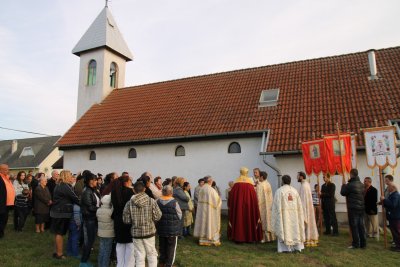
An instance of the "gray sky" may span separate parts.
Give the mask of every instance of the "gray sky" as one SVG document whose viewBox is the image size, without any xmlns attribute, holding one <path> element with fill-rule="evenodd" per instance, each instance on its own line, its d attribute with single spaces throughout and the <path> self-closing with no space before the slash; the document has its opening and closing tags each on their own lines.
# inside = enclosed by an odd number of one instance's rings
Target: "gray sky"
<svg viewBox="0 0 400 267">
<path fill-rule="evenodd" d="M 281 1 L 259 0 L 203 0 L 199 1 L 181 0 L 111 0 L 109 7 L 134 57 L 134 61 L 127 63 L 126 86 L 150 83 L 173 79 L 301 60 L 397 46 L 400 46 L 400 1 L 340 0 L 329 1 L 293 0 Z M 105 0 L 15 0 L 2 2 L 0 10 L 0 90 L 2 98 L 0 109 L 0 127 L 5 127 L 55 135 L 63 135 L 75 122 L 78 84 L 79 58 L 71 53 L 73 47 L 104 7 Z M 0 140 L 33 137 L 37 135 L 24 134 L 0 129 Z"/>
</svg>

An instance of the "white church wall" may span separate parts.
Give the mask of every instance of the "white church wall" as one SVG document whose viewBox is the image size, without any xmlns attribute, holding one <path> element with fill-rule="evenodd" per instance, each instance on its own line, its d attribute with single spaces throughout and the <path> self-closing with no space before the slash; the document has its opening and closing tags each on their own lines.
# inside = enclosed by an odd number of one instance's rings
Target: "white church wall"
<svg viewBox="0 0 400 267">
<path fill-rule="evenodd" d="M 302 155 L 285 155 L 276 157 L 276 164 L 283 174 L 287 174 L 291 176 L 292 180 L 291 185 L 298 189 L 299 189 L 300 185 L 297 181 L 297 171 L 304 171 L 304 165 Z M 378 167 L 373 170 L 367 167 L 366 161 L 366 157 L 365 152 L 358 152 L 357 157 L 357 168 L 359 172 L 359 177 L 363 183 L 364 178 L 368 176 L 372 178 L 372 184 L 378 191 L 378 199 L 380 196 L 380 185 Z M 335 195 L 337 200 L 336 207 L 336 211 L 340 213 L 347 211 L 346 205 L 345 198 L 340 195 L 340 191 L 342 183 L 342 176 L 336 175 L 331 177 L 332 181 L 336 186 L 336 190 Z M 396 168 L 394 171 L 390 168 L 385 169 L 385 173 L 390 174 L 394 174 L 394 181 L 399 187 L 400 183 L 400 173 Z M 312 187 L 317 183 L 317 176 L 313 174 L 309 179 Z M 324 183 L 321 174 L 320 176 L 320 187 Z M 398 158 L 398 164 L 400 164 L 400 160 Z"/>
<path fill-rule="evenodd" d="M 276 189 L 278 184 L 276 173 L 265 165 L 262 158 L 259 154 L 261 145 L 261 137 L 256 138 L 236 138 L 220 140 L 198 141 L 161 144 L 139 145 L 115 147 L 107 147 L 91 149 L 71 150 L 64 151 L 64 168 L 68 169 L 75 173 L 88 169 L 94 172 L 104 174 L 115 171 L 119 174 L 123 171 L 128 171 L 136 180 L 144 171 L 150 171 L 154 176 L 160 176 L 164 179 L 168 177 L 177 176 L 186 177 L 192 186 L 192 192 L 197 184 L 197 180 L 207 175 L 212 175 L 221 191 L 222 199 L 225 200 L 225 191 L 227 189 L 229 181 L 234 180 L 239 176 L 239 171 L 240 167 L 245 166 L 249 169 L 249 175 L 252 176 L 252 169 L 257 167 L 268 172 L 272 187 Z M 241 154 L 228 154 L 228 147 L 231 142 L 238 142 L 241 146 Z M 184 146 L 185 150 L 185 156 L 175 157 L 175 150 L 178 145 Z M 137 153 L 137 158 L 128 158 L 128 152 L 130 148 L 135 148 Z M 96 160 L 89 160 L 90 151 L 96 151 Z M 274 163 L 275 159 L 271 156 L 267 158 Z M 224 200 L 223 208 L 227 208 Z"/>
</svg>

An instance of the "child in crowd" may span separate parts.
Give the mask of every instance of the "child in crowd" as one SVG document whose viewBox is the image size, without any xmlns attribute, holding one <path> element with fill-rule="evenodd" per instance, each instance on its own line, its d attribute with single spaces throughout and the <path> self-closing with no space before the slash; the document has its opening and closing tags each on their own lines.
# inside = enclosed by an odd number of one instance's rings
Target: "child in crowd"
<svg viewBox="0 0 400 267">
<path fill-rule="evenodd" d="M 185 212 L 184 216 L 183 229 L 183 236 L 190 236 L 191 225 L 193 224 L 193 216 L 194 206 L 190 194 L 191 196 L 190 191 L 191 187 L 189 183 L 190 182 L 184 182 L 183 189 L 185 194 L 189 197 L 189 201 L 188 203 L 189 209 L 184 211 Z"/>
<path fill-rule="evenodd" d="M 110 257 L 112 249 L 114 237 L 115 237 L 114 227 L 114 223 L 112 217 L 113 210 L 111 202 L 111 194 L 102 197 L 101 202 L 101 207 L 97 210 L 96 214 L 98 222 L 98 235 L 100 239 L 99 245 L 98 262 L 98 267 L 108 267 L 110 263 Z"/>
<path fill-rule="evenodd" d="M 76 204 L 73 204 L 73 216 L 70 221 L 69 228 L 69 232 L 67 244 L 67 255 L 70 256 L 80 259 L 79 250 L 79 240 L 81 235 L 82 223 L 82 218 L 80 210 L 80 206 Z"/>
<path fill-rule="evenodd" d="M 16 226 L 15 230 L 18 231 L 22 231 L 23 227 L 24 227 L 26 219 L 30 211 L 30 205 L 29 196 L 30 192 L 28 188 L 24 188 L 22 191 L 22 194 L 19 194 L 16 196 L 15 205 L 16 221 Z"/>
</svg>

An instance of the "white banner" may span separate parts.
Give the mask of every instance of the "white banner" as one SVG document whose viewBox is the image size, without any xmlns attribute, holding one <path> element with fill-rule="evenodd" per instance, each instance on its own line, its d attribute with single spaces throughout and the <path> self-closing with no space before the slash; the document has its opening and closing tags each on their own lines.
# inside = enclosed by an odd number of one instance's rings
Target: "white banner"
<svg viewBox="0 0 400 267">
<path fill-rule="evenodd" d="M 368 167 L 373 168 L 377 166 L 380 168 L 384 168 L 388 166 L 388 165 L 393 168 L 397 166 L 396 150 L 395 127 L 391 126 L 384 127 L 379 127 L 375 128 L 363 129 L 365 139 L 365 143 L 367 159 L 367 163 Z"/>
</svg>

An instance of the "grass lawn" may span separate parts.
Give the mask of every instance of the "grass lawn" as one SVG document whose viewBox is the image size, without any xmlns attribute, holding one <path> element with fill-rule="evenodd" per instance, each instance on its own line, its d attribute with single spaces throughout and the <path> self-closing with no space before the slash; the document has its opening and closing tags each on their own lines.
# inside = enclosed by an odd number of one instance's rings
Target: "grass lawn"
<svg viewBox="0 0 400 267">
<path fill-rule="evenodd" d="M 226 218 L 223 218 L 223 232 L 222 245 L 218 247 L 202 247 L 198 246 L 195 239 L 191 237 L 179 241 L 177 251 L 176 266 L 249 266 L 253 267 L 270 266 L 383 266 L 400 266 L 400 253 L 392 252 L 384 248 L 382 235 L 380 242 L 370 239 L 368 240 L 367 249 L 350 250 L 346 248 L 351 244 L 347 229 L 341 228 L 340 237 L 322 236 L 320 240 L 320 247 L 306 250 L 299 254 L 277 254 L 276 249 L 276 243 L 266 244 L 236 244 L 227 240 L 226 235 Z M 34 233 L 34 224 L 33 217 L 29 216 L 23 232 L 14 232 L 12 223 L 13 216 L 11 212 L 4 239 L 0 239 L 0 266 L 9 267 L 13 266 L 17 267 L 52 266 L 79 266 L 79 260 L 72 258 L 61 260 L 53 259 L 54 245 L 53 235 L 48 232 L 40 234 Z M 91 256 L 91 262 L 96 263 L 98 245 L 96 243 L 94 251 Z"/>
</svg>

